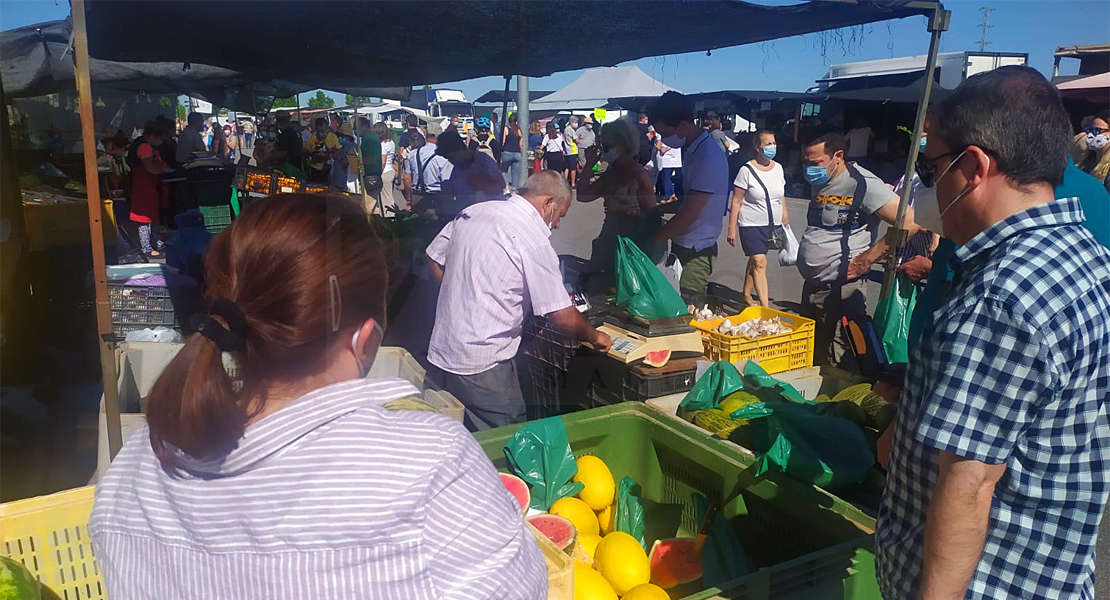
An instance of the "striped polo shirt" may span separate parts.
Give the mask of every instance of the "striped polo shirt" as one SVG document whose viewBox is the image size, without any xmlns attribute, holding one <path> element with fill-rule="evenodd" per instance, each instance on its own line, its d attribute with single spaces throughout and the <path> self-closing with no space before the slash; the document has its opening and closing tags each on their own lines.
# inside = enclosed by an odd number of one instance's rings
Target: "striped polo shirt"
<svg viewBox="0 0 1110 600">
<path fill-rule="evenodd" d="M 347 381 L 321 388 L 249 426 L 237 448 L 220 460 L 199 461 L 183 455 L 184 469 L 175 475 L 164 471 L 152 451 L 146 426 L 130 438 L 98 486 L 89 531 L 112 600 L 145 599 L 220 599 L 532 599 L 546 597 L 546 569 L 543 557 L 523 522 L 520 508 L 502 486 L 491 462 L 462 424 L 437 413 L 386 410 L 380 404 L 418 393 L 411 384 L 397 379 Z"/>
</svg>

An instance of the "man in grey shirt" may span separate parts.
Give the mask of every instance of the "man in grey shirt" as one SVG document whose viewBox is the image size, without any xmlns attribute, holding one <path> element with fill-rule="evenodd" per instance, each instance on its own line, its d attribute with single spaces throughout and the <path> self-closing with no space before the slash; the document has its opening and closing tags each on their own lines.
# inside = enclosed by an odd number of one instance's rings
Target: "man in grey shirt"
<svg viewBox="0 0 1110 600">
<path fill-rule="evenodd" d="M 583 125 L 578 128 L 575 133 L 578 148 L 579 166 L 584 169 L 590 162 L 597 152 L 596 145 L 596 133 L 593 128 L 595 126 L 595 122 L 591 116 L 584 117 Z M 584 176 L 589 178 L 589 173 Z"/>
<path fill-rule="evenodd" d="M 817 321 L 815 359 L 820 364 L 840 365 L 851 349 L 839 325 L 842 317 L 861 321 L 866 315 L 866 277 L 872 266 L 884 256 L 888 248 L 884 240 L 876 241 L 880 220 L 893 224 L 896 218 L 899 198 L 888 185 L 867 170 L 847 163 L 844 156 L 845 140 L 842 134 L 833 132 L 820 136 L 805 146 L 805 175 L 813 194 L 807 213 L 807 227 L 801 240 L 797 266 L 804 279 L 802 298 L 802 314 Z M 914 221 L 912 209 L 907 209 L 905 225 L 911 237 L 919 228 Z"/>
<path fill-rule="evenodd" d="M 194 152 L 208 152 L 208 149 L 202 137 L 202 132 L 204 125 L 204 117 L 200 113 L 195 112 L 188 114 L 187 121 L 187 126 L 178 136 L 178 142 L 176 154 L 176 159 L 178 163 L 183 164 L 195 160 Z"/>
<path fill-rule="evenodd" d="M 727 137 L 722 128 L 722 120 L 718 113 L 714 111 L 707 111 L 701 123 L 704 128 L 706 128 L 713 142 L 717 144 L 721 149 L 727 153 L 728 149 Z"/>
</svg>

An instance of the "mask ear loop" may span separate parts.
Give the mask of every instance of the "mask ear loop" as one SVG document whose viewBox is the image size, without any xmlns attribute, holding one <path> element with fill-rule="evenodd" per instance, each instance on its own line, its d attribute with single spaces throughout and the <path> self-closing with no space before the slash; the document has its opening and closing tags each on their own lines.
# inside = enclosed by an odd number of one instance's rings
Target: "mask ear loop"
<svg viewBox="0 0 1110 600">
<path fill-rule="evenodd" d="M 332 332 L 337 332 L 339 328 L 342 311 L 342 302 L 340 290 L 336 275 L 333 274 L 329 276 L 329 285 L 331 317 Z"/>
</svg>

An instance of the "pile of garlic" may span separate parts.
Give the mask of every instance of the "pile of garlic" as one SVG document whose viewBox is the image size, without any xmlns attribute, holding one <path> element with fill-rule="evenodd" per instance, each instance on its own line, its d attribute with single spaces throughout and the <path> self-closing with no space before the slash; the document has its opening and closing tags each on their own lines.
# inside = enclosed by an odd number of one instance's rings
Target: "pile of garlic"
<svg viewBox="0 0 1110 600">
<path fill-rule="evenodd" d="M 694 305 L 689 305 L 687 306 L 689 314 L 693 315 L 693 320 L 698 321 L 704 321 L 727 316 L 727 314 L 721 311 L 716 312 L 708 308 L 707 304 L 700 309 L 699 309 Z"/>
<path fill-rule="evenodd" d="M 749 339 L 754 339 L 792 332 L 791 328 L 783 324 L 778 316 L 767 319 L 755 319 L 734 325 L 728 318 L 724 320 L 717 329 L 718 333 L 731 336 L 739 336 Z"/>
</svg>

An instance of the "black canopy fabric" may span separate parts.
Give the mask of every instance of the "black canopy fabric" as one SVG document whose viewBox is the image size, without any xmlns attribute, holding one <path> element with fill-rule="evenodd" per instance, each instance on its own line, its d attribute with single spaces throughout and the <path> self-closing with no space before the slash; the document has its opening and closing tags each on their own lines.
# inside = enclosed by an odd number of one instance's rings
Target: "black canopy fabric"
<svg viewBox="0 0 1110 600">
<path fill-rule="evenodd" d="M 825 90 L 817 93 L 827 98 L 863 102 L 891 102 L 917 104 L 920 100 L 926 79 L 924 69 L 905 73 L 856 77 L 837 80 Z M 930 96 L 930 103 L 941 101 L 949 95 L 950 90 L 940 87 L 938 82 L 940 73 L 938 68 L 934 74 L 934 81 Z"/>
<path fill-rule="evenodd" d="M 722 90 L 687 95 L 696 103 L 700 103 L 704 110 L 712 110 L 743 114 L 747 113 L 746 108 L 754 102 L 788 102 L 792 103 L 805 102 L 818 102 L 825 98 L 825 95 L 800 92 L 788 92 L 769 90 Z M 626 110 L 641 112 L 648 110 L 658 98 L 658 96 L 634 96 L 609 99 L 610 104 Z"/>
<path fill-rule="evenodd" d="M 121 61 L 190 61 L 251 73 L 265 72 L 298 82 L 311 74 L 341 84 L 388 86 L 441 83 L 492 75 L 544 76 L 559 71 L 614 65 L 643 57 L 708 50 L 909 16 L 930 14 L 938 4 L 919 0 L 818 0 L 791 6 L 765 6 L 740 0 L 467 0 L 286 0 L 262 3 L 215 0 L 86 0 L 90 52 L 93 57 Z M 207 30 L 215 23 L 250 24 L 252 39 L 219 35 L 198 39 L 197 32 Z M 552 34 L 552 26 L 568 18 L 574 18 L 575 43 L 567 43 L 566 36 Z M 320 23 L 341 22 L 349 35 L 313 29 Z M 650 33 L 681 21 L 681 34 L 659 36 Z M 158 43 L 150 43 L 133 32 L 158 30 Z"/>
<path fill-rule="evenodd" d="M 322 79 L 296 82 L 277 79 L 272 76 L 257 77 L 227 68 L 184 62 L 127 62 L 90 58 L 90 76 L 93 87 L 104 86 L 117 90 L 144 92 L 151 94 L 188 94 L 200 97 L 216 105 L 243 112 L 258 112 L 267 110 L 275 97 L 285 97 L 322 87 L 355 95 L 407 100 L 412 87 L 372 88 L 352 86 L 337 89 L 323 84 L 330 83 Z M 0 32 L 0 71 L 6 95 L 14 98 L 29 97 L 74 90 L 75 86 L 71 22 L 67 19 Z"/>
<path fill-rule="evenodd" d="M 479 97 L 475 102 L 478 104 L 501 104 L 506 98 L 504 90 L 491 90 Z M 553 91 L 537 91 L 529 90 L 529 101 L 535 101 L 540 99 L 553 93 Z M 510 90 L 507 97 L 509 102 L 515 102 L 517 98 L 517 90 Z"/>
</svg>

